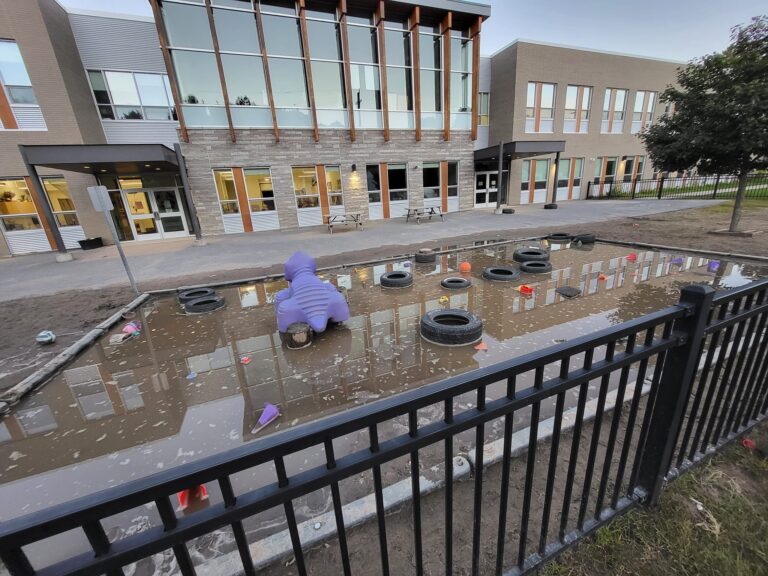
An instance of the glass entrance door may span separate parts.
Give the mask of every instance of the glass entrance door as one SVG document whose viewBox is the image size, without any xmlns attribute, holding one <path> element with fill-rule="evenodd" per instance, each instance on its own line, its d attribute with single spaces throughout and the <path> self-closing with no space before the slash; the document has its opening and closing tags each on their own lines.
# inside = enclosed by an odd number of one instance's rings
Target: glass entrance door
<svg viewBox="0 0 768 576">
<path fill-rule="evenodd" d="M 498 172 L 476 172 L 475 197 L 475 208 L 496 207 L 498 196 Z"/>
<path fill-rule="evenodd" d="M 131 223 L 136 240 L 144 240 L 182 237 L 188 235 L 187 228 L 182 209 L 178 191 L 174 189 L 133 189 L 124 191 L 128 208 Z"/>
</svg>

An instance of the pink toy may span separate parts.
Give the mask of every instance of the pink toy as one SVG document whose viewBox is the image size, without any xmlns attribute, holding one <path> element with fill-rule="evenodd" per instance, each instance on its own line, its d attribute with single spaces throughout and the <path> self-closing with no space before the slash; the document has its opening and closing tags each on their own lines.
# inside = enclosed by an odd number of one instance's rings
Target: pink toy
<svg viewBox="0 0 768 576">
<path fill-rule="evenodd" d="M 122 332 L 126 334 L 132 335 L 138 332 L 140 332 L 140 328 L 138 324 L 135 322 L 129 322 L 123 327 Z"/>
<path fill-rule="evenodd" d="M 316 261 L 304 252 L 295 252 L 284 265 L 285 277 L 290 283 L 290 287 L 277 293 L 275 298 L 278 329 L 283 334 L 292 323 L 307 323 L 315 333 L 326 331 L 328 321 L 343 322 L 349 318 L 349 307 L 344 297 L 334 285 L 325 283 L 316 277 Z"/>
</svg>

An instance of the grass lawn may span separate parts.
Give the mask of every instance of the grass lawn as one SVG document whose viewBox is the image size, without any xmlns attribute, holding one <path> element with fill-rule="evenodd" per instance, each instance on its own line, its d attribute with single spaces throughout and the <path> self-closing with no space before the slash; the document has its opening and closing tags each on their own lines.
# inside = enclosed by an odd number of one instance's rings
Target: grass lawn
<svg viewBox="0 0 768 576">
<path fill-rule="evenodd" d="M 758 450 L 749 450 L 736 442 L 703 466 L 675 481 L 664 492 L 658 509 L 639 508 L 634 510 L 598 531 L 595 535 L 543 568 L 539 574 L 545 576 L 637 575 L 641 576 L 698 575 L 758 576 L 768 574 L 768 458 L 768 423 L 751 431 L 750 437 L 758 446 Z"/>
<path fill-rule="evenodd" d="M 743 211 L 753 211 L 765 208 L 768 208 L 768 197 L 764 198 L 745 199 L 743 205 Z M 711 206 L 704 209 L 714 214 L 729 213 L 732 213 L 734 201 L 732 200 L 727 202 Z"/>
</svg>

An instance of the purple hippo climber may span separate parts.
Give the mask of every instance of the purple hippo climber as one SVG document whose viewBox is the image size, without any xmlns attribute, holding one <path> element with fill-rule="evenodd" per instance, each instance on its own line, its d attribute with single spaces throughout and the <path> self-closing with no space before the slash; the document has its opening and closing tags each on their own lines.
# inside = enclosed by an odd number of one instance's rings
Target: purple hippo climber
<svg viewBox="0 0 768 576">
<path fill-rule="evenodd" d="M 316 334 L 325 331 L 329 320 L 335 322 L 345 322 L 350 316 L 348 305 L 344 297 L 334 285 L 322 281 L 316 275 L 316 260 L 304 252 L 295 252 L 284 265 L 285 276 L 291 286 L 278 292 L 275 299 L 278 328 L 279 332 L 285 332 L 292 323 L 307 323 Z"/>
</svg>

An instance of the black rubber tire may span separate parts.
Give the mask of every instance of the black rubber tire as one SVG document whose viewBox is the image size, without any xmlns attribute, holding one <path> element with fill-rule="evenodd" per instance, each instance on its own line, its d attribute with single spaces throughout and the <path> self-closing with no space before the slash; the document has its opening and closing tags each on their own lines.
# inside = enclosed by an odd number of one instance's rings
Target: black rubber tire
<svg viewBox="0 0 768 576">
<path fill-rule="evenodd" d="M 189 301 L 184 304 L 185 311 L 189 314 L 198 314 L 211 312 L 219 309 L 225 306 L 225 300 L 221 296 L 215 295 L 197 298 Z"/>
<path fill-rule="evenodd" d="M 440 285 L 444 288 L 453 290 L 457 290 L 469 288 L 471 286 L 471 282 L 469 279 L 460 277 L 450 277 L 442 280 Z"/>
<path fill-rule="evenodd" d="M 557 209 L 558 207 L 559 206 L 555 203 L 548 203 L 550 204 L 546 204 L 542 207 L 545 209 Z"/>
<path fill-rule="evenodd" d="M 596 242 L 596 238 L 595 234 L 578 234 L 573 237 L 573 242 L 580 242 L 583 244 L 593 244 Z"/>
<path fill-rule="evenodd" d="M 552 266 L 550 262 L 540 261 L 528 261 L 530 262 L 525 262 L 520 265 L 521 272 L 532 274 L 536 274 L 547 273 L 552 271 Z"/>
<path fill-rule="evenodd" d="M 547 236 L 547 239 L 552 242 L 570 242 L 574 237 L 570 234 L 562 232 L 558 232 L 556 233 L 552 233 Z"/>
<path fill-rule="evenodd" d="M 380 283 L 383 288 L 403 288 L 411 286 L 413 283 L 413 276 L 410 272 L 397 270 L 399 271 L 396 271 L 384 273 L 380 278 Z"/>
<path fill-rule="evenodd" d="M 495 281 L 503 281 L 508 282 L 518 280 L 520 277 L 520 271 L 516 268 L 505 266 L 492 266 L 484 269 L 483 273 L 483 277 L 488 280 Z"/>
<path fill-rule="evenodd" d="M 540 261 L 544 262 L 549 261 L 550 255 L 548 251 L 540 248 L 527 247 L 529 248 L 520 248 L 513 253 L 513 260 L 520 263 L 535 261 Z"/>
<path fill-rule="evenodd" d="M 198 288 L 196 289 L 187 290 L 177 293 L 178 300 L 182 305 L 190 301 L 198 298 L 214 296 L 216 292 L 210 288 Z"/>
<path fill-rule="evenodd" d="M 502 210 L 502 214 L 515 214 L 515 210 L 512 208 L 503 208 Z"/>
<path fill-rule="evenodd" d="M 429 249 L 423 249 L 416 253 L 414 257 L 416 263 L 432 263 L 436 262 L 436 254 L 433 250 Z"/>
<path fill-rule="evenodd" d="M 483 331 L 483 321 L 479 316 L 461 309 L 431 310 L 421 318 L 420 327 L 421 336 L 426 340 L 435 344 L 453 346 L 470 345 L 478 342 L 482 339 Z"/>
</svg>

